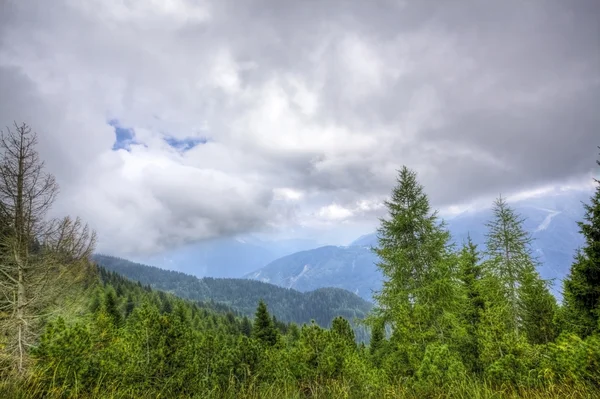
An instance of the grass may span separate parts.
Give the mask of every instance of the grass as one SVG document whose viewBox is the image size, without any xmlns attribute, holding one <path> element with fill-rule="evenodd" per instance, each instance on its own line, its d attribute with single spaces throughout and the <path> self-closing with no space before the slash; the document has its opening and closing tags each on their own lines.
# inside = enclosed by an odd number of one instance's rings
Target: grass
<svg viewBox="0 0 600 399">
<path fill-rule="evenodd" d="M 176 398 L 180 397 L 238 399 L 279 399 L 286 398 L 295 399 L 318 398 L 373 398 L 440 399 L 444 398 L 477 399 L 579 399 L 596 398 L 600 397 L 600 390 L 592 387 L 567 385 L 551 385 L 541 388 L 520 388 L 508 385 L 496 387 L 484 382 L 471 380 L 428 391 L 415 391 L 412 387 L 400 386 L 388 386 L 372 390 L 367 393 L 354 391 L 351 385 L 342 381 L 333 381 L 324 385 L 310 384 L 301 387 L 294 383 L 248 385 L 242 389 L 232 387 L 223 391 L 203 391 L 191 396 L 183 396 L 168 392 L 139 392 L 132 387 L 104 386 L 84 394 L 66 390 L 61 387 L 45 387 L 35 381 L 35 377 L 30 377 L 24 380 L 7 379 L 0 382 L 0 397 L 19 399 L 43 397 L 48 398 L 118 399 L 133 398 Z"/>
</svg>

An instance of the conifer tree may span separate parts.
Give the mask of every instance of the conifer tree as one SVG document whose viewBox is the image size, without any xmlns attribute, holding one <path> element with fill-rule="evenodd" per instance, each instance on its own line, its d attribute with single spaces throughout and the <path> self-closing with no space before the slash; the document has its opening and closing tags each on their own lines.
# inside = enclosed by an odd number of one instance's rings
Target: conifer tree
<svg viewBox="0 0 600 399">
<path fill-rule="evenodd" d="M 106 291 L 104 302 L 104 310 L 111 319 L 115 326 L 120 326 L 122 322 L 123 317 L 119 308 L 118 298 L 117 297 L 115 291 L 111 286 Z"/>
<path fill-rule="evenodd" d="M 550 293 L 547 282 L 541 279 L 532 264 L 524 272 L 522 278 L 522 283 L 519 289 L 519 294 L 521 302 L 521 309 L 523 328 L 529 342 L 533 344 L 545 344 L 552 341 L 556 336 L 556 330 L 554 322 L 557 305 L 555 297 Z"/>
<path fill-rule="evenodd" d="M 300 337 L 300 329 L 297 324 L 293 322 L 289 324 L 288 334 L 288 338 L 293 342 L 297 341 Z"/>
<path fill-rule="evenodd" d="M 479 347 L 477 341 L 477 332 L 481 316 L 484 309 L 484 299 L 481 290 L 482 290 L 481 281 L 483 277 L 483 268 L 477 246 L 473 242 L 469 236 L 464 244 L 459 254 L 459 277 L 462 283 L 466 299 L 464 304 L 463 317 L 467 332 L 467 342 L 463 357 L 470 366 L 472 370 L 478 371 Z"/>
<path fill-rule="evenodd" d="M 263 300 L 260 300 L 256 311 L 254 323 L 252 331 L 253 336 L 257 339 L 266 344 L 272 346 L 276 344 L 278 339 L 278 334 L 271 317 L 268 311 L 267 306 Z"/>
<path fill-rule="evenodd" d="M 583 221 L 578 222 L 580 232 L 585 240 L 583 248 L 579 250 L 571 267 L 570 272 L 564 283 L 564 292 L 566 316 L 569 328 L 583 336 L 587 336 L 596 331 L 600 331 L 600 183 L 599 179 L 594 179 L 596 186 L 595 193 L 590 199 L 590 204 L 584 204 L 585 213 Z M 595 162 L 600 166 L 600 161 Z"/>
<path fill-rule="evenodd" d="M 129 317 L 133 311 L 135 307 L 135 301 L 134 301 L 132 296 L 131 293 L 128 293 L 125 308 L 125 317 Z"/>
<path fill-rule="evenodd" d="M 246 337 L 250 337 L 252 333 L 252 326 L 248 317 L 246 316 L 244 316 L 242 320 L 240 329 L 242 334 L 246 336 Z"/>
<path fill-rule="evenodd" d="M 465 291 L 469 300 L 470 307 L 469 312 L 469 324 L 476 324 L 478 317 L 478 310 L 482 310 L 484 302 L 482 297 L 480 283 L 483 276 L 483 267 L 477 245 L 473 243 L 470 234 L 460 251 L 459 262 L 459 276 L 465 288 Z"/>
<path fill-rule="evenodd" d="M 500 284 L 501 294 L 497 299 L 505 301 L 508 318 L 508 328 L 518 338 L 522 329 L 526 326 L 526 334 L 536 341 L 542 338 L 534 338 L 533 330 L 541 327 L 544 331 L 543 336 L 551 336 L 550 327 L 546 325 L 539 325 L 543 321 L 537 317 L 536 313 L 553 314 L 554 308 L 546 282 L 542 281 L 536 269 L 537 263 L 532 254 L 530 245 L 532 241 L 531 235 L 522 228 L 524 219 L 513 210 L 506 202 L 504 198 L 499 197 L 494 203 L 492 220 L 486 224 L 488 231 L 486 245 L 486 254 L 488 258 L 485 264 L 486 271 L 495 276 Z"/>
<path fill-rule="evenodd" d="M 501 196 L 495 201 L 493 210 L 494 219 L 485 225 L 489 228 L 486 245 L 489 259 L 486 264 L 489 271 L 498 277 L 504 290 L 505 297 L 508 302 L 511 329 L 518 335 L 519 327 L 519 312 L 518 285 L 521 273 L 527 264 L 531 262 L 527 247 L 531 240 L 529 236 L 521 227 L 523 219 L 519 218 L 507 204 Z"/>
<path fill-rule="evenodd" d="M 355 334 L 349 322 L 344 318 L 340 316 L 334 318 L 332 322 L 332 326 L 331 331 L 340 338 L 347 342 L 350 345 L 356 347 L 355 338 Z"/>
<path fill-rule="evenodd" d="M 403 356 L 409 360 L 409 372 L 422 357 L 427 343 L 437 340 L 444 341 L 450 339 L 460 298 L 456 280 L 457 274 L 456 265 L 449 253 L 449 240 L 450 236 L 443 223 L 438 222 L 437 212 L 431 212 L 429 201 L 417 179 L 415 172 L 403 167 L 400 171 L 396 186 L 393 190 L 390 200 L 385 203 L 389 212 L 389 219 L 382 219 L 378 232 L 379 244 L 375 251 L 381 260 L 378 265 L 384 277 L 382 289 L 375 295 L 378 305 L 376 318 L 390 323 L 392 330 L 392 339 L 397 340 L 397 347 L 408 352 Z"/>
<path fill-rule="evenodd" d="M 386 344 L 385 337 L 385 325 L 382 320 L 378 320 L 371 326 L 371 334 L 368 351 L 372 362 L 376 367 L 381 367 L 382 359 L 384 355 L 384 349 Z"/>
<path fill-rule="evenodd" d="M 369 346 L 369 353 L 373 356 L 383 345 L 385 338 L 385 330 L 384 323 L 380 321 L 373 324 Z"/>
</svg>

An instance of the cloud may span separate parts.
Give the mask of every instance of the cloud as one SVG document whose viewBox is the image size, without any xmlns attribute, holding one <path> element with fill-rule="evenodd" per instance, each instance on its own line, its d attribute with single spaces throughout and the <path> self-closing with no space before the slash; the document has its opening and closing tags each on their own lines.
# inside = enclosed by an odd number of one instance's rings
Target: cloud
<svg viewBox="0 0 600 399">
<path fill-rule="evenodd" d="M 61 184 L 62 194 L 54 211 L 80 214 L 98 230 L 101 249 L 118 253 L 146 253 L 215 236 L 311 224 L 362 223 L 382 213 L 381 202 L 395 183 L 396 171 L 404 164 L 416 170 L 435 207 L 447 209 L 502 193 L 510 194 L 585 177 L 594 166 L 600 121 L 600 8 L 595 0 L 568 2 L 557 0 L 452 3 L 383 1 L 378 3 L 329 1 L 307 6 L 300 2 L 168 1 L 22 1 L 8 0 L 0 11 L 0 124 L 26 120 L 40 135 L 40 152 Z M 106 121 L 118 121 L 118 131 Z"/>
</svg>

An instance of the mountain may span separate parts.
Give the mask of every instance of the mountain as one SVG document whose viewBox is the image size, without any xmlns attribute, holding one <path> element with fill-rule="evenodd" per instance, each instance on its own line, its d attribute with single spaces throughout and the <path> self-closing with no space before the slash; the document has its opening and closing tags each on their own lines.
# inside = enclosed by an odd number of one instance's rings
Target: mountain
<svg viewBox="0 0 600 399">
<path fill-rule="evenodd" d="M 271 284 L 246 279 L 200 278 L 175 271 L 164 270 L 157 267 L 145 265 L 114 257 L 102 255 L 94 255 L 94 262 L 108 270 L 156 289 L 168 292 L 185 299 L 223 304 L 245 315 L 253 317 L 259 300 L 263 299 L 267 304 L 270 312 L 283 322 L 308 323 L 313 319 L 321 326 L 328 327 L 333 318 L 339 315 L 351 321 L 356 318 L 363 319 L 372 307 L 372 304 L 349 291 L 337 288 L 322 288 L 305 293 Z"/>
<path fill-rule="evenodd" d="M 155 256 L 134 259 L 140 263 L 155 265 L 165 269 L 174 270 L 200 277 L 206 276 L 217 277 L 240 277 L 280 257 L 299 251 L 318 247 L 317 241 L 306 239 L 294 239 L 271 241 L 266 241 L 251 236 L 247 237 L 222 238 L 207 240 L 167 251 Z"/>
<path fill-rule="evenodd" d="M 376 256 L 369 248 L 357 246 L 346 247 L 332 246 L 325 246 L 318 248 L 300 252 L 283 257 L 272 262 L 257 271 L 247 274 L 246 278 L 275 284 L 283 287 L 296 289 L 300 291 L 308 291 L 323 287 L 331 287 L 344 288 L 368 300 L 371 298 L 371 290 L 380 286 L 381 276 L 373 264 L 378 260 Z"/>
<path fill-rule="evenodd" d="M 541 264 L 538 269 L 542 278 L 554 280 L 553 292 L 560 297 L 561 286 L 560 282 L 567 274 L 577 249 L 583 244 L 583 238 L 579 233 L 578 221 L 582 220 L 584 211 L 581 201 L 587 201 L 590 196 L 586 193 L 572 193 L 532 199 L 520 202 L 514 205 L 517 212 L 525 219 L 524 224 L 525 229 L 531 233 L 533 240 L 531 244 L 534 254 Z M 483 248 L 485 244 L 485 236 L 486 232 L 485 223 L 492 218 L 491 209 L 474 213 L 466 213 L 448 221 L 450 230 L 453 234 L 455 242 L 461 243 L 469 233 L 474 242 Z"/>
<path fill-rule="evenodd" d="M 375 264 L 378 258 L 371 252 L 370 248 L 377 245 L 377 235 L 373 233 L 359 237 L 347 247 L 322 247 L 289 255 L 273 261 L 264 267 L 246 275 L 245 277 L 303 291 L 310 290 L 321 287 L 337 287 L 349 290 L 368 300 L 372 300 L 371 292 L 381 287 L 381 275 Z M 576 249 L 582 245 L 583 241 L 576 222 L 582 219 L 584 211 L 581 201 L 587 202 L 590 192 L 567 192 L 519 201 L 510 205 L 525 218 L 524 226 L 533 236 L 532 250 L 541 263 L 539 270 L 542 278 L 554 280 L 553 292 L 559 299 L 561 296 L 561 281 L 568 272 Z M 446 220 L 454 242 L 459 245 L 470 235 L 474 242 L 483 249 L 485 244 L 486 224 L 492 217 L 491 209 L 465 212 Z"/>
</svg>

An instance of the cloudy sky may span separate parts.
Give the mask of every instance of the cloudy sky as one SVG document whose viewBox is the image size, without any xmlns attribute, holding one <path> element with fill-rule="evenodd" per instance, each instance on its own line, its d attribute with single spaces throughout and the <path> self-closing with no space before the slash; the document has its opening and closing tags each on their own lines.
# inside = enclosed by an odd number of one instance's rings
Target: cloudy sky
<svg viewBox="0 0 600 399">
<path fill-rule="evenodd" d="M 0 0 L 0 125 L 26 121 L 40 136 L 39 150 L 62 187 L 54 213 L 80 215 L 98 231 L 101 251 L 124 255 L 149 253 L 212 237 L 254 232 L 288 235 L 297 231 L 336 237 L 371 229 L 382 211 L 381 200 L 392 190 L 397 169 L 404 164 L 417 171 L 435 207 L 452 211 L 475 200 L 503 194 L 521 195 L 541 187 L 589 184 L 600 142 L 600 4 L 597 0 L 425 1 L 381 0 L 377 1 L 89 0 Z"/>
</svg>

